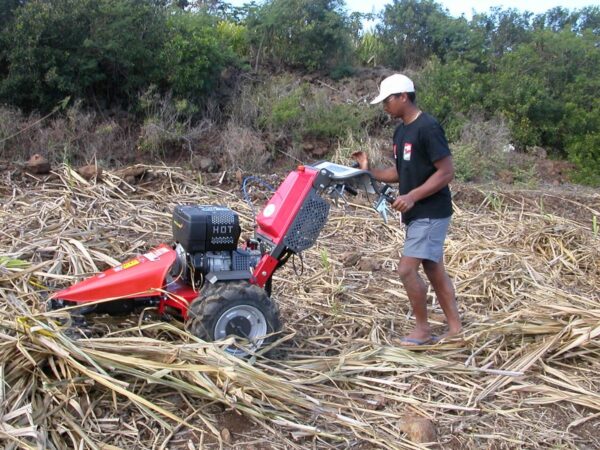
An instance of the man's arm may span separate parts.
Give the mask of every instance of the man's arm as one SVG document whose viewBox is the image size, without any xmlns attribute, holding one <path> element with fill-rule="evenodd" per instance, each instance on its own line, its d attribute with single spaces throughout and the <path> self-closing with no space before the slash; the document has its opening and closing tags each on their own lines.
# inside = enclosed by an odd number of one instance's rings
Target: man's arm
<svg viewBox="0 0 600 450">
<path fill-rule="evenodd" d="M 371 173 L 376 180 L 381 182 L 388 183 L 394 183 L 399 181 L 399 177 L 396 168 L 392 167 L 388 167 L 390 168 L 376 169 L 370 170 Z"/>
<path fill-rule="evenodd" d="M 380 182 L 391 183 L 398 182 L 399 180 L 398 174 L 396 168 L 392 167 L 379 169 L 374 169 L 370 170 L 369 165 L 367 154 L 364 152 L 360 151 L 352 154 L 353 159 L 354 159 L 358 162 L 360 169 L 365 170 L 369 170 L 375 179 Z"/>
<path fill-rule="evenodd" d="M 454 177 L 454 168 L 451 156 L 447 156 L 433 163 L 437 170 L 420 186 L 412 190 L 408 193 L 397 197 L 392 206 L 395 209 L 401 212 L 405 212 L 411 209 L 415 203 L 439 191 L 451 182 Z"/>
</svg>

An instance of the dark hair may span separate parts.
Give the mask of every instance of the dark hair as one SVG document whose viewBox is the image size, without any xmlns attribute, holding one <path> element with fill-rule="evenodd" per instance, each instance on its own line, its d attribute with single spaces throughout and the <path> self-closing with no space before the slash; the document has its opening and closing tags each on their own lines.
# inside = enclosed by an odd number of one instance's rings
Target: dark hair
<svg viewBox="0 0 600 450">
<path fill-rule="evenodd" d="M 415 103 L 416 99 L 416 93 L 414 92 L 408 92 L 406 93 L 408 98 L 411 102 L 411 103 Z"/>
</svg>

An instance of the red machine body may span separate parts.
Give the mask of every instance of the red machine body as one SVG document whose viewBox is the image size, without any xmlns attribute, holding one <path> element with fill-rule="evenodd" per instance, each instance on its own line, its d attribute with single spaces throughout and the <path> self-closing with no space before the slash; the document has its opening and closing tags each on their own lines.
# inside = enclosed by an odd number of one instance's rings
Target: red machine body
<svg viewBox="0 0 600 450">
<path fill-rule="evenodd" d="M 85 303 L 114 298 L 121 299 L 144 298 L 161 295 L 160 289 L 164 289 L 166 276 L 176 257 L 175 251 L 169 246 L 163 244 L 142 255 L 138 256 L 123 263 L 53 294 L 50 299 L 59 299 L 79 303 Z"/>
<path fill-rule="evenodd" d="M 290 173 L 271 198 L 265 207 L 258 215 L 256 220 L 258 225 L 257 234 L 275 244 L 279 244 L 288 231 L 290 226 L 296 217 L 309 192 L 313 188 L 313 184 L 318 174 L 318 171 L 301 166 L 295 171 Z"/>
<path fill-rule="evenodd" d="M 292 255 L 301 253 L 314 245 L 328 218 L 330 204 L 322 197 L 327 194 L 337 200 L 346 192 L 355 193 L 358 186 L 367 188 L 373 178 L 368 172 L 327 162 L 322 162 L 310 167 L 300 166 L 289 174 L 257 216 L 254 238 L 246 241 L 245 245 L 238 246 L 241 229 L 238 215 L 226 206 L 212 205 L 177 205 L 174 210 L 172 222 L 175 245 L 171 246 L 163 244 L 145 253 L 52 295 L 49 304 L 50 309 L 59 309 L 67 306 L 82 305 L 71 314 L 82 315 L 94 312 L 114 314 L 126 313 L 139 306 L 157 306 L 159 313 L 173 314 L 183 319 L 187 330 L 193 335 L 205 341 L 218 341 L 230 336 L 241 338 L 244 343 L 240 348 L 236 343 L 227 347 L 227 351 L 235 355 L 245 355 L 276 339 L 281 328 L 280 313 L 276 303 L 270 298 L 272 276 Z M 383 193 L 378 204 L 383 202 Z"/>
<path fill-rule="evenodd" d="M 80 304 L 117 299 L 143 299 L 156 298 L 160 314 L 170 309 L 186 320 L 189 304 L 198 297 L 198 291 L 195 287 L 176 278 L 169 280 L 170 269 L 177 260 L 177 252 L 170 246 L 163 244 L 146 253 L 55 293 L 49 298 L 72 304 Z M 285 236 L 311 190 L 319 171 L 301 166 L 289 174 L 257 217 L 257 225 L 256 236 L 259 242 L 263 241 L 269 243 L 270 251 L 264 252 L 249 278 L 250 282 L 263 288 L 279 265 L 284 252 L 281 245 Z"/>
</svg>

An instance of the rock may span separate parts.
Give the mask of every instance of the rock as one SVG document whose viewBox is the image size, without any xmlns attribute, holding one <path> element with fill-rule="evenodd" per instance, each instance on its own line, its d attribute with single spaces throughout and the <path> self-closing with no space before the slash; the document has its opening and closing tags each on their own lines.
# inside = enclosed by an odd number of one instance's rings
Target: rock
<svg viewBox="0 0 600 450">
<path fill-rule="evenodd" d="M 311 153 L 312 156 L 317 157 L 317 158 L 322 157 L 327 154 L 328 150 L 327 148 L 323 147 L 317 147 L 319 148 L 315 148 Z"/>
<path fill-rule="evenodd" d="M 309 143 L 304 143 L 303 146 L 302 145 L 304 151 L 309 152 L 313 151 L 315 147 L 313 144 Z"/>
<path fill-rule="evenodd" d="M 221 431 L 221 437 L 225 443 L 230 444 L 232 440 L 232 437 L 230 432 L 227 428 L 223 428 Z"/>
<path fill-rule="evenodd" d="M 39 154 L 33 154 L 29 160 L 26 165 L 26 170 L 32 174 L 43 175 L 50 173 L 51 168 L 50 164 L 47 159 Z"/>
<path fill-rule="evenodd" d="M 214 172 L 218 170 L 218 164 L 212 158 L 204 156 L 203 157 L 199 156 L 195 156 L 191 163 L 192 167 L 196 170 L 204 172 Z"/>
<path fill-rule="evenodd" d="M 362 258 L 358 264 L 358 266 L 359 270 L 363 271 L 372 272 L 377 271 L 381 269 L 381 263 L 378 259 L 372 258 Z"/>
<path fill-rule="evenodd" d="M 133 167 L 128 167 L 117 172 L 117 175 L 123 178 L 130 177 L 138 178 L 143 176 L 146 172 L 146 167 L 135 166 Z"/>
<path fill-rule="evenodd" d="M 125 182 L 129 184 L 134 184 L 142 178 L 146 173 L 146 167 L 133 166 L 135 167 L 129 167 L 121 170 L 117 172 L 118 176 L 124 179 Z"/>
<path fill-rule="evenodd" d="M 434 425 L 429 419 L 423 418 L 405 418 L 400 426 L 400 430 L 405 433 L 412 442 L 419 443 L 426 443 L 437 442 L 437 432 Z"/>
<path fill-rule="evenodd" d="M 84 179 L 89 181 L 93 179 L 100 180 L 102 176 L 103 170 L 102 168 L 96 165 L 87 165 L 79 168 L 77 171 Z"/>
<path fill-rule="evenodd" d="M 342 264 L 346 267 L 351 267 L 356 265 L 360 260 L 362 256 L 360 253 L 356 252 L 347 252 L 343 254 L 342 253 L 341 258 Z"/>
<path fill-rule="evenodd" d="M 217 166 L 213 160 L 213 159 L 206 157 L 200 159 L 199 166 L 200 170 L 207 172 L 214 172 Z"/>
<path fill-rule="evenodd" d="M 548 154 L 547 155 L 547 151 L 544 148 L 535 146 L 530 151 L 530 153 L 540 159 L 546 159 Z"/>
</svg>

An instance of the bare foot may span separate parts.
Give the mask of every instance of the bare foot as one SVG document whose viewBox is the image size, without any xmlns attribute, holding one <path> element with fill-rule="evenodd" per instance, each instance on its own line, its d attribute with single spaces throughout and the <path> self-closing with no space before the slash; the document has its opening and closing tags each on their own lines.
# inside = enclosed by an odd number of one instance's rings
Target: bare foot
<svg viewBox="0 0 600 450">
<path fill-rule="evenodd" d="M 417 346 L 426 344 L 431 342 L 432 338 L 431 331 L 429 327 L 425 328 L 415 328 L 411 333 L 404 337 L 400 341 L 401 346 Z"/>
</svg>

